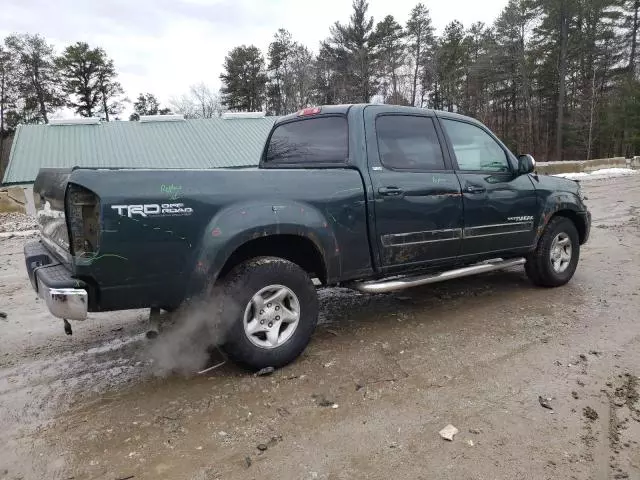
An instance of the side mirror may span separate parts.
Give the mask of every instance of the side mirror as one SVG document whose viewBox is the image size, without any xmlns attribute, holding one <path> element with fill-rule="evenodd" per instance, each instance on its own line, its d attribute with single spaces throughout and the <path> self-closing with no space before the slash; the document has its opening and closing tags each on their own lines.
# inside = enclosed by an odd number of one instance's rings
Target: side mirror
<svg viewBox="0 0 640 480">
<path fill-rule="evenodd" d="M 519 167 L 519 174 L 528 174 L 533 172 L 535 168 L 535 159 L 529 154 L 525 154 L 518 157 Z"/>
</svg>

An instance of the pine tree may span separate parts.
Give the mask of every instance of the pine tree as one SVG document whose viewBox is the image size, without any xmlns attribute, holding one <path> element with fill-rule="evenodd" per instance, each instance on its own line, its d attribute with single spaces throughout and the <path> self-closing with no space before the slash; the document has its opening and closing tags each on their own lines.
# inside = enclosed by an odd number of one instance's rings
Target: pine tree
<svg viewBox="0 0 640 480">
<path fill-rule="evenodd" d="M 265 101 L 265 93 L 267 78 L 265 71 L 265 61 L 260 51 L 256 46 L 242 46 L 234 48 L 225 58 L 224 67 L 224 73 L 220 75 L 223 85 L 221 90 L 223 95 L 223 102 L 230 110 L 243 111 L 257 111 L 263 109 Z"/>
<path fill-rule="evenodd" d="M 533 88 L 533 65 L 534 61 L 528 53 L 529 47 L 528 43 L 533 25 L 534 15 L 526 0 L 510 0 L 508 4 L 495 22 L 494 29 L 495 41 L 493 49 L 491 68 L 493 72 L 490 93 L 493 100 L 492 125 L 504 130 L 513 129 L 511 143 L 517 150 L 536 154 Z M 512 98 L 512 105 L 513 111 L 510 119 L 500 113 L 500 107 L 508 103 L 508 98 Z"/>
<path fill-rule="evenodd" d="M 374 19 L 367 15 L 368 7 L 366 0 L 353 0 L 353 12 L 347 25 L 336 22 L 330 29 L 331 36 L 323 43 L 321 48 L 323 57 L 328 60 L 332 71 L 335 92 L 335 96 L 343 102 L 369 102 L 377 90 L 375 67 L 376 58 L 375 53 L 376 47 L 373 36 Z"/>
<path fill-rule="evenodd" d="M 465 75 L 468 54 L 465 42 L 465 34 L 463 25 L 457 21 L 453 21 L 445 27 L 444 33 L 437 46 L 436 81 L 437 85 L 434 89 L 432 100 L 434 107 L 454 111 L 458 111 L 463 103 Z"/>
<path fill-rule="evenodd" d="M 0 162 L 4 159 L 5 139 L 13 129 L 11 118 L 16 118 L 16 106 L 15 87 L 14 83 L 15 77 L 15 66 L 10 54 L 1 44 L 0 46 Z"/>
<path fill-rule="evenodd" d="M 428 90 L 433 80 L 434 66 L 434 49 L 435 45 L 434 30 L 428 9 L 422 3 L 418 3 L 412 10 L 406 28 L 409 55 L 413 64 L 413 69 L 412 84 L 410 96 L 410 105 L 416 105 L 416 99 L 418 91 L 419 81 Z M 423 89 L 419 106 L 423 106 L 425 89 Z"/>
<path fill-rule="evenodd" d="M 123 108 L 121 98 L 124 94 L 124 90 L 119 82 L 116 80 L 117 74 L 112 60 L 106 60 L 104 66 L 98 70 L 98 88 L 100 99 L 100 103 L 98 109 L 100 113 L 104 114 L 106 122 L 110 121 L 110 116 L 120 114 Z"/>
<path fill-rule="evenodd" d="M 267 95 L 268 113 L 274 115 L 282 115 L 290 113 L 308 105 L 314 96 L 313 88 L 315 71 L 315 60 L 309 50 L 304 46 L 293 40 L 290 33 L 283 29 L 279 29 L 269 47 L 268 56 L 269 62 L 267 71 L 269 78 L 267 88 Z"/>
<path fill-rule="evenodd" d="M 625 17 L 623 27 L 628 33 L 627 35 L 629 48 L 629 54 L 627 64 L 629 72 L 632 76 L 636 76 L 636 69 L 638 53 L 638 34 L 640 27 L 640 0 L 626 0 L 623 6 L 626 14 Z"/>
<path fill-rule="evenodd" d="M 101 111 L 105 116 L 105 120 L 109 122 L 109 115 L 120 113 L 121 105 L 118 99 L 123 93 L 121 85 L 116 81 L 117 75 L 113 61 L 108 58 L 106 53 L 101 47 L 91 48 L 86 42 L 78 42 L 67 47 L 56 63 L 63 80 L 62 88 L 67 97 L 67 106 L 73 109 L 79 116 L 92 117 Z"/>
<path fill-rule="evenodd" d="M 97 110 L 100 100 L 100 93 L 98 87 L 98 76 L 99 68 L 104 64 L 104 55 L 100 48 L 91 49 L 87 43 L 79 42 L 66 48 L 62 56 L 57 59 L 57 64 L 63 79 L 63 90 L 68 97 L 67 106 L 74 109 L 75 113 L 85 117 L 92 117 Z"/>
<path fill-rule="evenodd" d="M 9 35 L 5 40 L 5 46 L 16 64 L 15 83 L 21 105 L 20 118 L 25 122 L 41 122 L 48 123 L 49 115 L 64 104 L 64 98 L 59 88 L 60 80 L 55 62 L 54 49 L 52 45 L 48 44 L 44 38 L 38 35 L 24 34 Z"/>
<path fill-rule="evenodd" d="M 388 15 L 384 20 L 378 23 L 372 36 L 372 43 L 376 46 L 375 55 L 377 62 L 378 77 L 377 79 L 380 86 L 380 91 L 385 103 L 396 104 L 409 104 L 409 101 L 401 95 L 400 74 L 400 70 L 406 59 L 405 33 L 402 27 L 395 21 L 394 16 Z"/>
<path fill-rule="evenodd" d="M 278 116 L 287 112 L 287 83 L 291 82 L 290 58 L 295 47 L 291 34 L 284 29 L 279 29 L 275 35 L 273 42 L 269 45 L 268 54 L 269 62 L 268 67 L 269 83 L 267 87 L 268 107 L 268 111 L 272 114 Z"/>
</svg>

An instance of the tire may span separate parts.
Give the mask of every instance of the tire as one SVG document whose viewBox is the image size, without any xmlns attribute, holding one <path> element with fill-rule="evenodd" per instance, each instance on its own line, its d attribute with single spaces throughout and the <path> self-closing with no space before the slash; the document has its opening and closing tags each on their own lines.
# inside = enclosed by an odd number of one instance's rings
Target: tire
<svg viewBox="0 0 640 480">
<path fill-rule="evenodd" d="M 259 257 L 243 263 L 234 268 L 223 280 L 219 290 L 222 297 L 220 301 L 220 319 L 224 323 L 226 331 L 222 345 L 223 349 L 234 362 L 249 369 L 256 370 L 268 367 L 280 368 L 294 361 L 304 350 L 308 344 L 317 324 L 318 312 L 318 300 L 316 290 L 310 278 L 304 270 L 292 262 L 276 257 Z"/>
<path fill-rule="evenodd" d="M 580 245 L 578 232 L 573 222 L 565 217 L 554 217 L 548 224 L 539 240 L 536 249 L 527 258 L 525 270 L 530 280 L 536 285 L 550 288 L 564 285 L 573 277 L 579 261 Z"/>
</svg>

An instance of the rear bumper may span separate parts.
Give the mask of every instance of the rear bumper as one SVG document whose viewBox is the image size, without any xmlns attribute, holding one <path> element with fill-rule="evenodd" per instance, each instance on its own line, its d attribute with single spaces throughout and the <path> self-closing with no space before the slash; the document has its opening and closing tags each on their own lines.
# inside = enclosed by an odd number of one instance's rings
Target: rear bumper
<svg viewBox="0 0 640 480">
<path fill-rule="evenodd" d="M 86 285 L 83 281 L 73 278 L 70 271 L 53 257 L 40 241 L 26 243 L 24 252 L 27 271 L 33 288 L 38 293 L 39 297 L 44 299 L 51 314 L 59 318 L 74 320 L 86 320 L 88 309 L 88 294 Z"/>
</svg>

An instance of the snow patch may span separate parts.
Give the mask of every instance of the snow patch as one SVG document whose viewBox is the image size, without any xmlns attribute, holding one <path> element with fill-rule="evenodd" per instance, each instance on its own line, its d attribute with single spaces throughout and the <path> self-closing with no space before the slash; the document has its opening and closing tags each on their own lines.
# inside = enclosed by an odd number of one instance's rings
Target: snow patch
<svg viewBox="0 0 640 480">
<path fill-rule="evenodd" d="M 556 174 L 555 176 L 571 179 L 582 180 L 591 180 L 611 178 L 633 175 L 640 173 L 640 170 L 635 170 L 628 168 L 606 168 L 593 171 L 594 172 L 582 172 L 570 173 Z"/>
</svg>

